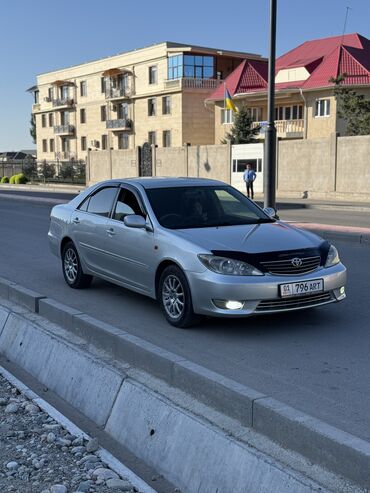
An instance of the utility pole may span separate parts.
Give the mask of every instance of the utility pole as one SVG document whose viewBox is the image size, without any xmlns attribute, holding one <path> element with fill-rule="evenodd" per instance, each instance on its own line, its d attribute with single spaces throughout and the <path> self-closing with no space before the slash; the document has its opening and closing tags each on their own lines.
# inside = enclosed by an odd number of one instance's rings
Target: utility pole
<svg viewBox="0 0 370 493">
<path fill-rule="evenodd" d="M 277 0 L 270 0 L 270 42 L 268 68 L 268 123 L 266 131 L 265 148 L 265 162 L 264 185 L 264 207 L 272 207 L 276 210 L 276 138 L 275 115 L 275 70 L 276 48 L 276 28 L 277 6 Z"/>
</svg>

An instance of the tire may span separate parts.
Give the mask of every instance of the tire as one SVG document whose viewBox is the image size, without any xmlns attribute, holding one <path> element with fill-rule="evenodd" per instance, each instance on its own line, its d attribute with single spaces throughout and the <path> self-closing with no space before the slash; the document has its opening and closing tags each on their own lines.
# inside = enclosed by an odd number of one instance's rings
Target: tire
<svg viewBox="0 0 370 493">
<path fill-rule="evenodd" d="M 64 247 L 62 253 L 62 268 L 65 281 L 71 288 L 78 289 L 82 289 L 87 287 L 92 283 L 93 276 L 84 274 L 82 268 L 78 253 L 74 244 L 70 240 Z"/>
<path fill-rule="evenodd" d="M 201 316 L 194 314 L 190 289 L 186 278 L 182 270 L 178 267 L 174 265 L 166 267 L 161 275 L 159 283 L 158 296 L 162 311 L 167 321 L 172 325 L 179 328 L 187 328 L 193 326 L 201 320 Z"/>
</svg>

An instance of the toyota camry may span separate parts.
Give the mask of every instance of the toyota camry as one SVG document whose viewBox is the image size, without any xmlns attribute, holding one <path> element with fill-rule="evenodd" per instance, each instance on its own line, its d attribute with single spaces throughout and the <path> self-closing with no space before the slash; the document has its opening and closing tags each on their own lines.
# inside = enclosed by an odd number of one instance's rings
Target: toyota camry
<svg viewBox="0 0 370 493">
<path fill-rule="evenodd" d="M 188 327 L 196 323 L 202 315 L 225 317 L 237 317 L 304 309 L 340 301 L 345 298 L 346 270 L 334 245 L 312 233 L 276 219 L 270 210 L 264 210 L 233 187 L 219 181 L 195 178 L 134 178 L 101 182 L 87 189 L 68 203 L 55 206 L 52 210 L 48 236 L 52 252 L 60 258 L 65 281 L 70 287 L 79 289 L 89 286 L 94 276 L 98 277 L 158 300 L 164 315 L 169 323 L 177 327 Z"/>
</svg>

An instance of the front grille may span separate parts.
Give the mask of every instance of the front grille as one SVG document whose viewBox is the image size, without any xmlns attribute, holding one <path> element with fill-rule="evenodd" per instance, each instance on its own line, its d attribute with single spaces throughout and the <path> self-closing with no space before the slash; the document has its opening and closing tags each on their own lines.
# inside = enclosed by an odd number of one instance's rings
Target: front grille
<svg viewBox="0 0 370 493">
<path fill-rule="evenodd" d="M 275 275 L 288 275 L 305 274 L 311 272 L 315 270 L 320 266 L 321 260 L 321 256 L 315 256 L 309 257 L 300 258 L 302 264 L 297 267 L 292 264 L 293 257 L 287 260 L 283 260 L 262 262 L 261 263 L 268 273 Z"/>
<path fill-rule="evenodd" d="M 264 300 L 259 303 L 256 309 L 259 312 L 284 310 L 298 308 L 308 307 L 326 303 L 334 300 L 333 294 L 330 292 L 324 292 L 326 293 L 321 293 L 291 298 L 281 299 Z"/>
</svg>

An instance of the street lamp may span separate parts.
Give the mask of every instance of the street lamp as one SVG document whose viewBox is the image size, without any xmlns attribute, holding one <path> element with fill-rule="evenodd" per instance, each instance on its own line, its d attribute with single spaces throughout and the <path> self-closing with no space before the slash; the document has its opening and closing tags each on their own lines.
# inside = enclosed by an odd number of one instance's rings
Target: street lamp
<svg viewBox="0 0 370 493">
<path fill-rule="evenodd" d="M 269 50 L 268 73 L 268 124 L 266 129 L 265 150 L 265 162 L 264 185 L 264 207 L 272 207 L 276 210 L 276 138 L 275 115 L 275 69 L 276 47 L 276 22 L 277 0 L 270 0 L 270 43 Z"/>
</svg>

